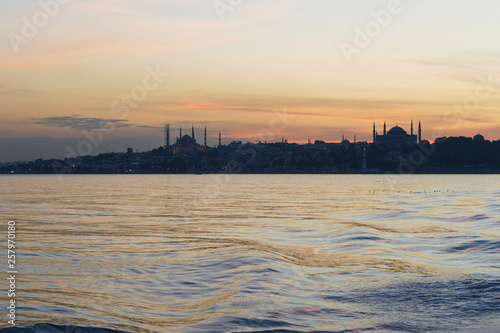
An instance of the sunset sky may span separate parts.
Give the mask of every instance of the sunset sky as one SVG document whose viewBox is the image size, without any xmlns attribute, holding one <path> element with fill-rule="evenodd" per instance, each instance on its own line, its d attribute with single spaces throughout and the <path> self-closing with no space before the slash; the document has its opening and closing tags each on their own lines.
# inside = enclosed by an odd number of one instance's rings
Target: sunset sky
<svg viewBox="0 0 500 333">
<path fill-rule="evenodd" d="M 1 2 L 0 85 L 2 127 L 0 131 L 0 162 L 64 156 L 90 134 L 96 141 L 91 150 L 92 155 L 108 151 L 123 151 L 128 147 L 145 150 L 163 145 L 163 126 L 170 122 L 173 141 L 181 126 L 190 133 L 192 123 L 196 128 L 197 139 L 202 139 L 203 127 L 207 126 L 210 144 L 216 144 L 219 128 L 225 144 L 233 140 L 254 141 L 264 138 L 280 141 L 283 136 L 293 143 L 311 140 L 339 141 L 344 133 L 349 140 L 356 134 L 359 141 L 371 141 L 374 120 L 381 133 L 384 120 L 391 127 L 397 124 L 409 130 L 410 119 L 423 122 L 423 139 L 433 140 L 437 136 L 474 135 L 480 132 L 489 140 L 500 140 L 500 45 L 498 41 L 500 2 L 492 0 L 245 0 L 241 1 L 217 0 L 18 0 Z M 106 124 L 113 129 L 100 130 Z M 156 71 L 157 80 L 150 74 Z M 129 98 L 128 105 L 121 98 Z"/>
</svg>

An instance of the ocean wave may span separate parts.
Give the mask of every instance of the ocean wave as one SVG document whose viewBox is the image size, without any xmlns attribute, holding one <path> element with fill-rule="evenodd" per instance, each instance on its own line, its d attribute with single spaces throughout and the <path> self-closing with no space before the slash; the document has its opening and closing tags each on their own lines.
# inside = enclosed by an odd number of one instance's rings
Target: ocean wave
<svg viewBox="0 0 500 333">
<path fill-rule="evenodd" d="M 51 324 L 42 323 L 23 327 L 15 327 L 0 329 L 0 332 L 5 333 L 132 333 L 125 331 L 106 328 L 94 327 L 81 326 L 67 325 L 57 325 Z"/>
</svg>

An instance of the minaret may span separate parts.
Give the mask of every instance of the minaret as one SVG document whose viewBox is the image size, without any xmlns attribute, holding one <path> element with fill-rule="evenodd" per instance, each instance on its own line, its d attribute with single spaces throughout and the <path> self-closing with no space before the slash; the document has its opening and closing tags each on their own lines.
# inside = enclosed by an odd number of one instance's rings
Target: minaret
<svg viewBox="0 0 500 333">
<path fill-rule="evenodd" d="M 384 137 L 387 133 L 386 128 L 386 122 L 384 122 Z"/>
<path fill-rule="evenodd" d="M 204 147 L 207 147 L 207 132 L 206 127 L 205 125 L 204 136 Z"/>
<path fill-rule="evenodd" d="M 422 136 L 421 135 L 421 122 L 419 121 L 418 137 L 418 143 L 422 142 L 421 141 Z"/>
<path fill-rule="evenodd" d="M 354 135 L 354 143 L 358 142 L 356 140 L 356 135 Z"/>
<path fill-rule="evenodd" d="M 345 140 L 344 133 L 342 136 L 342 142 Z"/>
<path fill-rule="evenodd" d="M 195 141 L 194 126 L 193 124 L 192 127 L 192 139 Z"/>
<path fill-rule="evenodd" d="M 219 129 L 219 148 L 221 145 L 221 132 Z"/>
<path fill-rule="evenodd" d="M 373 143 L 377 142 L 376 141 L 376 132 L 375 121 L 373 124 Z"/>
<path fill-rule="evenodd" d="M 413 126 L 413 118 L 411 121 L 411 135 L 412 137 L 414 133 Z"/>
<path fill-rule="evenodd" d="M 179 139 L 182 138 L 182 129 L 180 125 L 180 134 Z"/>
<path fill-rule="evenodd" d="M 169 148 L 170 146 L 170 126 L 171 125 L 167 124 L 165 126 L 165 148 Z"/>
</svg>

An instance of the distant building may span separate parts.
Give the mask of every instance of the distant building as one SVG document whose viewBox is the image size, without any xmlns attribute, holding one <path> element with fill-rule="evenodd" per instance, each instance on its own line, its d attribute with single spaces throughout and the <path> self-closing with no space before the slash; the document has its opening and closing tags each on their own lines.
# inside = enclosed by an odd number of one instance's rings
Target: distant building
<svg viewBox="0 0 500 333">
<path fill-rule="evenodd" d="M 194 152 L 199 146 L 196 142 L 196 140 L 186 134 L 180 138 L 178 138 L 176 142 L 173 146 L 174 152 L 174 154 L 184 154 Z"/>
<path fill-rule="evenodd" d="M 173 153 L 177 155 L 187 154 L 198 150 L 207 151 L 207 131 L 206 126 L 204 132 L 204 146 L 198 144 L 195 138 L 195 130 L 193 125 L 192 127 L 192 134 L 190 137 L 188 134 L 182 135 L 182 128 L 180 128 L 179 136 L 176 141 L 176 143 L 172 145 Z M 219 130 L 219 148 L 221 145 L 221 133 Z"/>
<path fill-rule="evenodd" d="M 409 134 L 402 128 L 398 126 L 393 127 L 388 131 L 386 131 L 386 124 L 384 121 L 384 131 L 382 136 L 377 133 L 375 124 L 374 122 L 373 129 L 373 139 L 374 143 L 379 144 L 384 144 L 390 147 L 398 147 L 410 145 L 415 144 L 421 142 L 421 122 L 419 125 L 418 136 L 413 133 L 413 120 L 411 123 L 411 133 Z"/>
<path fill-rule="evenodd" d="M 485 141 L 485 140 L 484 136 L 478 133 L 473 139 L 476 141 Z"/>
</svg>

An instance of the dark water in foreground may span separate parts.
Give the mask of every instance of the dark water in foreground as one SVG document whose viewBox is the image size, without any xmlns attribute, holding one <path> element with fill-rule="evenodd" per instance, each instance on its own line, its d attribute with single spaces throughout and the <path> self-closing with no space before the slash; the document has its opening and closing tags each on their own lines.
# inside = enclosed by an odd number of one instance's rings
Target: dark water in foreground
<svg viewBox="0 0 500 333">
<path fill-rule="evenodd" d="M 500 176 L 415 176 L 403 177 L 331 175 L 137 176 L 82 176 L 63 176 L 61 183 L 56 176 L 0 176 L 0 210 L 5 231 L 9 220 L 16 220 L 18 248 L 17 325 L 26 326 L 42 323 L 98 327 L 135 332 L 354 332 L 369 331 L 392 332 L 465 332 L 500 331 Z M 73 327 L 38 326 L 39 331 L 80 332 Z M 0 328 L 10 327 L 3 313 Z M 6 257 L 4 240 L 1 255 Z"/>
</svg>

